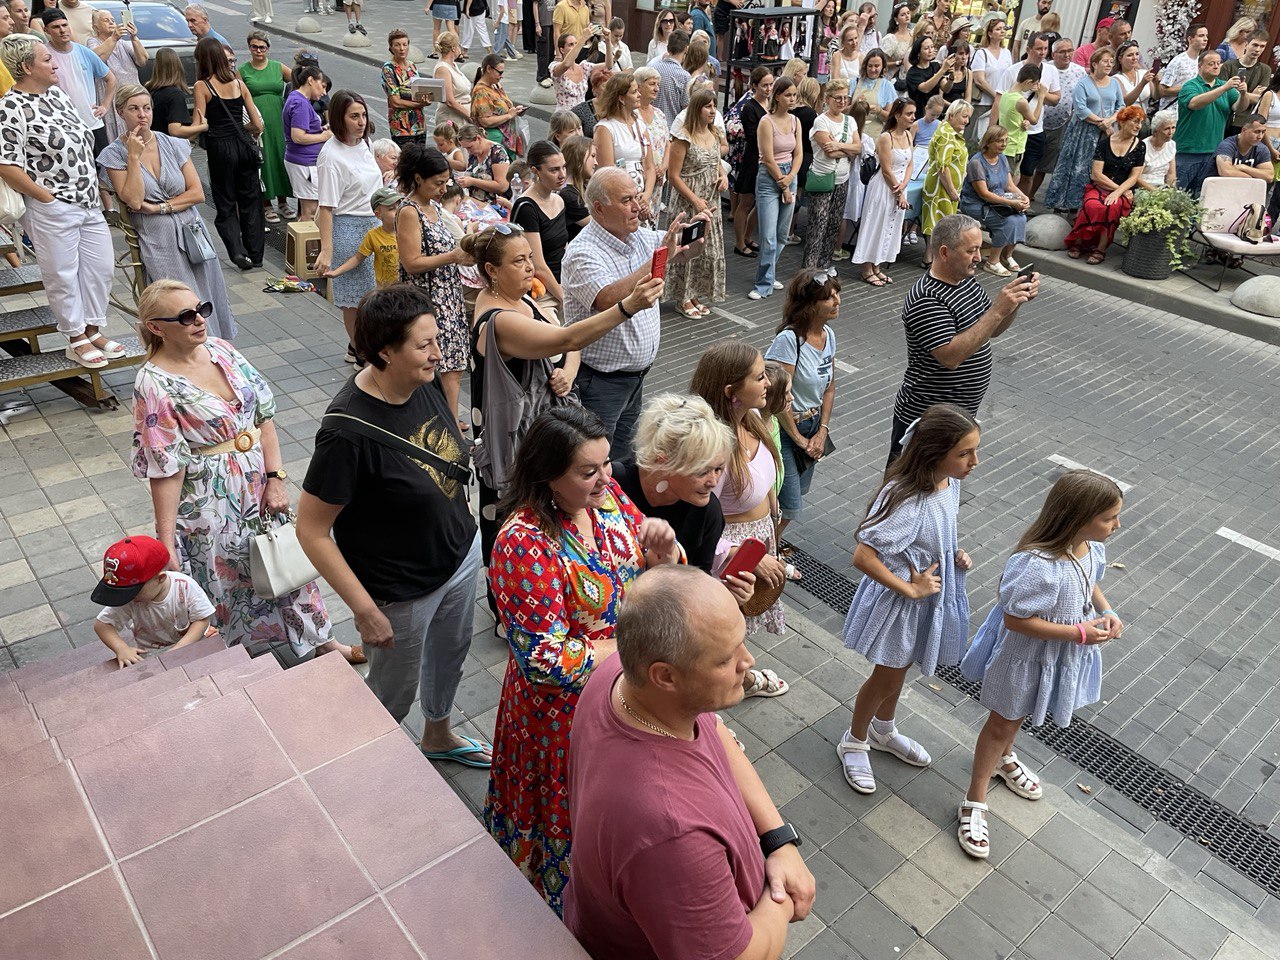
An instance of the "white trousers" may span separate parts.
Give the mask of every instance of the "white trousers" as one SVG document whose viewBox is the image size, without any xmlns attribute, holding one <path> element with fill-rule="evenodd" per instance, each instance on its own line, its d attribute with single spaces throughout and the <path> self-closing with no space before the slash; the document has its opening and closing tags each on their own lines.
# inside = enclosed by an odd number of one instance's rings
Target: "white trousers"
<svg viewBox="0 0 1280 960">
<path fill-rule="evenodd" d="M 492 41 L 490 37 L 486 16 L 465 16 L 461 16 L 460 32 L 460 43 L 464 51 L 469 50 L 477 33 L 482 44 L 487 49 L 492 49 Z"/>
<path fill-rule="evenodd" d="M 114 254 L 110 232 L 100 207 L 90 209 L 58 200 L 43 204 L 27 196 L 22 224 L 34 248 L 49 305 L 56 319 L 59 332 L 73 338 L 83 333 L 87 325 L 103 327 L 114 267 Z"/>
<path fill-rule="evenodd" d="M 259 20 L 272 19 L 274 15 L 272 0 L 252 0 L 252 20 Z"/>
</svg>

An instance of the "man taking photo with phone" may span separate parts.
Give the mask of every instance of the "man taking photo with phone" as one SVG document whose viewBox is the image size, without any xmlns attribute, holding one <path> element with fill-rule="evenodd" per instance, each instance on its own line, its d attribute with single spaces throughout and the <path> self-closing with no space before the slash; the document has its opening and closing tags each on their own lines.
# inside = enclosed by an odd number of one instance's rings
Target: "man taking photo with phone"
<svg viewBox="0 0 1280 960">
<path fill-rule="evenodd" d="M 598 170 L 587 184 L 586 199 L 592 220 L 567 247 L 562 267 L 565 323 L 573 324 L 616 304 L 651 273 L 658 276 L 654 254 L 661 246 L 667 249 L 667 263 L 700 255 L 706 239 L 683 242 L 682 232 L 687 226 L 683 215 L 676 217 L 665 233 L 640 227 L 640 195 L 633 178 L 622 168 L 608 167 Z M 611 433 L 611 459 L 625 460 L 631 457 L 635 425 L 643 402 L 643 381 L 659 350 L 660 308 L 657 303 L 635 314 L 583 350 L 576 384 L 582 404 L 600 417 Z M 696 222 L 710 220 L 706 211 L 692 218 Z"/>
</svg>

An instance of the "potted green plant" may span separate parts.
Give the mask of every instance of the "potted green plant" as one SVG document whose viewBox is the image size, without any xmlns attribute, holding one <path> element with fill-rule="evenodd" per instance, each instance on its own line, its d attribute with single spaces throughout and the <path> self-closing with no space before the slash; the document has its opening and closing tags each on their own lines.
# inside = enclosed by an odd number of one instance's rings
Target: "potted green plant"
<svg viewBox="0 0 1280 960">
<path fill-rule="evenodd" d="M 1119 231 L 1128 243 L 1121 268 L 1126 274 L 1143 279 L 1156 280 L 1166 279 L 1173 271 L 1181 268 L 1185 259 L 1192 258 L 1193 252 L 1189 237 L 1191 229 L 1200 222 L 1205 210 L 1202 204 L 1187 191 L 1170 187 L 1155 190 L 1138 190 L 1130 213 L 1119 222 Z"/>
</svg>

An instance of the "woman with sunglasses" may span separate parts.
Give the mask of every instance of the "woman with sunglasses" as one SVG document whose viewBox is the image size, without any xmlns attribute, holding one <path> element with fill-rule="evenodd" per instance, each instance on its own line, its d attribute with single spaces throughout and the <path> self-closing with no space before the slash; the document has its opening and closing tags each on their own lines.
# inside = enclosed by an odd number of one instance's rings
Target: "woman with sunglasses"
<svg viewBox="0 0 1280 960">
<path fill-rule="evenodd" d="M 487 138 L 502 145 L 506 149 L 509 160 L 524 155 L 526 147 L 524 137 L 516 121 L 524 115 L 527 108 L 523 105 L 516 105 L 503 88 L 502 81 L 505 71 L 505 60 L 494 53 L 486 55 L 477 71 L 472 89 L 471 120 L 486 131 Z"/>
<path fill-rule="evenodd" d="M 246 37 L 251 61 L 239 66 L 239 74 L 262 115 L 263 129 L 260 139 L 264 158 L 261 170 L 265 219 L 270 224 L 293 218 L 287 199 L 293 196 L 288 173 L 284 164 L 285 143 L 283 121 L 283 106 L 286 89 L 285 84 L 292 81 L 292 71 L 289 66 L 268 57 L 270 42 L 268 35 L 260 30 L 254 30 Z M 276 204 L 276 210 L 270 209 L 273 198 Z"/>
<path fill-rule="evenodd" d="M 316 581 L 280 598 L 264 597 L 254 591 L 249 563 L 250 539 L 275 525 L 274 520 L 290 510 L 278 435 L 272 419 L 276 409 L 272 391 L 261 374 L 229 343 L 209 336 L 207 323 L 214 307 L 181 281 L 166 279 L 152 282 L 138 298 L 139 334 L 149 356 L 134 380 L 133 473 L 150 483 L 157 537 L 170 551 L 170 569 L 191 575 L 216 605 L 215 624 L 228 645 L 243 644 L 252 654 L 287 644 L 296 656 L 339 650 L 350 662 L 365 663 L 364 654 L 331 638 L 331 624 Z"/>
<path fill-rule="evenodd" d="M 648 46 L 647 53 L 647 62 L 651 62 L 665 56 L 667 51 L 667 42 L 670 35 L 675 29 L 676 19 L 674 12 L 668 11 L 663 12 L 656 21 L 653 32 L 653 36 Z"/>
<path fill-rule="evenodd" d="M 805 267 L 820 268 L 831 265 L 836 248 L 849 189 L 851 160 L 863 152 L 858 123 L 844 112 L 850 101 L 848 81 L 834 78 L 827 85 L 825 91 L 825 112 L 814 121 L 809 137 L 814 158 L 806 185 L 809 208 L 803 263 Z M 815 190 L 810 186 L 830 176 L 830 189 Z"/>
<path fill-rule="evenodd" d="M 206 323 L 209 337 L 231 340 L 237 331 L 230 305 L 222 269 L 216 257 L 196 264 L 192 247 L 213 251 L 213 240 L 197 208 L 206 196 L 191 157 L 191 147 L 188 141 L 151 130 L 152 108 L 151 94 L 139 84 L 126 84 L 117 91 L 114 106 L 125 132 L 99 155 L 98 160 L 119 199 L 129 209 L 129 219 L 138 237 L 140 258 L 148 284 L 162 277 L 180 281 L 203 292 L 214 305 Z"/>
</svg>

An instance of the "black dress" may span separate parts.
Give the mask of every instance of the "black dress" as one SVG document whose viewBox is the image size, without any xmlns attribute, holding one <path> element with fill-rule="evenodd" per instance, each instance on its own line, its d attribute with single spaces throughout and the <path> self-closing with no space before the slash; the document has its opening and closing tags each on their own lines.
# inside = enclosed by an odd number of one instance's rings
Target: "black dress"
<svg viewBox="0 0 1280 960">
<path fill-rule="evenodd" d="M 919 89 L 920 84 L 927 82 L 942 69 L 939 63 L 931 63 L 923 68 L 914 66 L 909 69 L 906 76 L 907 95 L 916 106 L 917 118 L 923 117 L 928 100 L 935 94 L 941 94 L 941 84 L 935 87 L 932 93 L 922 93 Z"/>
<path fill-rule="evenodd" d="M 583 196 L 576 186 L 568 184 L 560 190 L 560 194 L 565 203 L 565 218 L 568 242 L 572 242 L 584 227 L 580 222 L 590 216 L 590 210 L 585 204 Z"/>
<path fill-rule="evenodd" d="M 529 233 L 535 233 L 539 235 L 544 260 L 558 283 L 561 278 L 561 266 L 565 250 L 570 238 L 568 222 L 568 202 L 557 217 L 553 218 L 547 216 L 535 199 L 529 196 L 523 196 L 517 200 L 513 206 L 510 219 Z"/>
<path fill-rule="evenodd" d="M 740 116 L 745 139 L 743 156 L 737 170 L 733 186 L 733 191 L 740 194 L 754 194 L 759 164 L 758 127 L 760 122 L 766 115 L 766 110 L 752 96 L 741 109 Z"/>
</svg>

